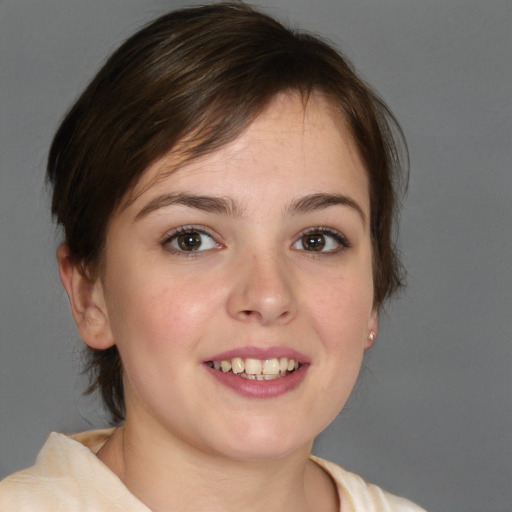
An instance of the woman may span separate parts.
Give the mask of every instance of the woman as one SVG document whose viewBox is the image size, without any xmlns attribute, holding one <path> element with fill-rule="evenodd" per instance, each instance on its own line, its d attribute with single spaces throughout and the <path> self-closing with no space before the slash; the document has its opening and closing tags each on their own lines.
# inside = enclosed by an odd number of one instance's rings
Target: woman
<svg viewBox="0 0 512 512">
<path fill-rule="evenodd" d="M 173 510 L 418 511 L 418 506 L 387 493 L 335 465 L 310 456 L 314 438 L 334 419 L 349 397 L 365 353 L 377 336 L 379 308 L 401 285 L 399 267 L 390 238 L 395 200 L 394 184 L 399 180 L 396 146 L 391 134 L 392 116 L 338 53 L 317 38 L 289 31 L 273 19 L 240 4 L 220 4 L 170 13 L 133 36 L 111 57 L 67 115 L 55 137 L 49 156 L 48 177 L 53 186 L 52 210 L 66 236 L 57 253 L 60 273 L 80 335 L 88 348 L 92 387 L 100 392 L 117 428 L 71 436 L 52 434 L 34 467 L 11 476 L 0 485 L 0 508 L 8 510 Z"/>
</svg>

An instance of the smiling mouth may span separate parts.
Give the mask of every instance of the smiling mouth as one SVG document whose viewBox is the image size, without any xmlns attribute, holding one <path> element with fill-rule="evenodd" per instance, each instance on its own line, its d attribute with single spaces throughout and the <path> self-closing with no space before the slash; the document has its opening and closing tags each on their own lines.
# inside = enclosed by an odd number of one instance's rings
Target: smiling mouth
<svg viewBox="0 0 512 512">
<path fill-rule="evenodd" d="M 218 361 L 207 361 L 206 364 L 211 368 L 224 373 L 230 373 L 243 378 L 251 380 L 272 380 L 284 377 L 296 371 L 301 367 L 301 363 L 290 358 L 283 357 L 260 360 L 261 359 L 235 357 L 235 358 Z"/>
</svg>

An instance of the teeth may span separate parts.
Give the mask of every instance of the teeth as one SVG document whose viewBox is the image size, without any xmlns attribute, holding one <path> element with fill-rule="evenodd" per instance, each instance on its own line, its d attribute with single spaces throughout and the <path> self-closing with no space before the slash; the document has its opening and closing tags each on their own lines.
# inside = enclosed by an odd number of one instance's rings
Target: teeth
<svg viewBox="0 0 512 512">
<path fill-rule="evenodd" d="M 279 363 L 278 359 L 274 358 L 275 359 L 269 359 L 264 361 L 263 366 L 263 374 L 268 375 L 277 375 L 279 372 Z"/>
<path fill-rule="evenodd" d="M 260 360 L 249 358 L 248 357 L 245 361 L 245 372 L 249 374 L 260 375 L 261 375 L 262 369 L 262 365 Z"/>
<path fill-rule="evenodd" d="M 232 371 L 233 373 L 238 374 L 243 373 L 245 368 L 243 360 L 241 358 L 237 357 L 237 358 L 232 359 L 231 363 Z"/>
<path fill-rule="evenodd" d="M 214 361 L 209 363 L 212 368 L 226 373 L 230 372 L 247 379 L 254 380 L 271 380 L 285 376 L 289 372 L 297 370 L 300 366 L 299 362 L 285 357 L 262 360 L 251 358 L 242 359 L 238 356 L 230 360 Z"/>
</svg>

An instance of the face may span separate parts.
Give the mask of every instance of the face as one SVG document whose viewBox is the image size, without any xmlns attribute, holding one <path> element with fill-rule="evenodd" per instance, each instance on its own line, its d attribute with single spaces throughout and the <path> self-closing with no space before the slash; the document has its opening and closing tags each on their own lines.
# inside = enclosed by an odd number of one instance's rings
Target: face
<svg viewBox="0 0 512 512">
<path fill-rule="evenodd" d="M 134 191 L 133 196 L 111 219 L 107 235 L 104 272 L 101 278 L 101 297 L 112 342 L 117 345 L 124 365 L 127 421 L 148 432 L 181 440 L 204 451 L 240 459 L 258 459 L 283 456 L 305 446 L 334 419 L 346 401 L 356 379 L 370 331 L 378 327 L 374 312 L 367 176 L 348 131 L 325 98 L 313 95 L 304 111 L 302 100 L 294 95 L 281 95 L 233 142 L 214 153 L 179 167 L 171 154 L 148 169 Z"/>
</svg>

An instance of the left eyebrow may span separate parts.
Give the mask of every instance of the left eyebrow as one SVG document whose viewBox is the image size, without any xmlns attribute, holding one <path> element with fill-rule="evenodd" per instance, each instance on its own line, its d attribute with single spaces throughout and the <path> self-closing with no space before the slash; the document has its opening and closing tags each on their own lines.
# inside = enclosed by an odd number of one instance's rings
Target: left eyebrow
<svg viewBox="0 0 512 512">
<path fill-rule="evenodd" d="M 286 210 L 286 214 L 293 215 L 302 214 L 331 207 L 338 205 L 346 206 L 356 211 L 362 219 L 364 224 L 366 224 L 366 214 L 358 203 L 353 199 L 347 196 L 339 194 L 316 193 L 302 197 L 292 202 L 290 206 Z"/>
<path fill-rule="evenodd" d="M 154 211 L 163 208 L 174 205 L 179 205 L 210 212 L 238 216 L 243 215 L 241 209 L 231 198 L 204 196 L 182 193 L 178 194 L 167 194 L 156 197 L 147 203 L 137 214 L 134 220 L 137 221 L 148 215 Z"/>
</svg>

